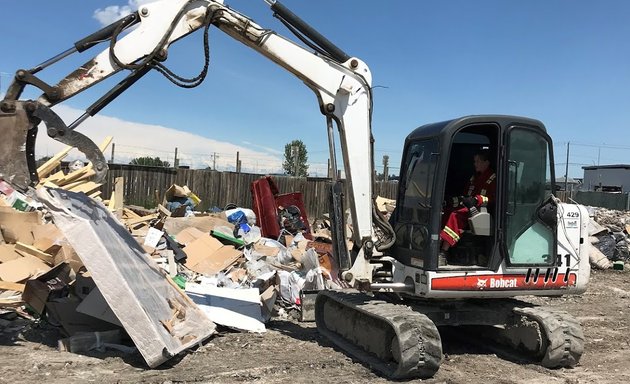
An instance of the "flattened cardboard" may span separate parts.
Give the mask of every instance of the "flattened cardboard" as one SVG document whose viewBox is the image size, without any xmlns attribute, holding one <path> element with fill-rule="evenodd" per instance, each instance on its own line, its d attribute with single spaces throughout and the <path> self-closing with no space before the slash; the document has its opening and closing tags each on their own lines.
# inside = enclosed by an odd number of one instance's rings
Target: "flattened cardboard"
<svg viewBox="0 0 630 384">
<path fill-rule="evenodd" d="M 204 235 L 204 232 L 194 227 L 188 227 L 177 234 L 175 237 L 178 243 L 185 246 Z"/>
<path fill-rule="evenodd" d="M 4 263 L 21 257 L 23 257 L 17 253 L 14 248 L 14 244 L 0 244 L 0 263 Z"/>
<path fill-rule="evenodd" d="M 183 249 L 187 256 L 185 266 L 198 273 L 209 275 L 215 274 L 227 268 L 235 262 L 243 253 L 230 246 L 225 245 L 208 234 L 204 234 Z"/>
<path fill-rule="evenodd" d="M 254 243 L 253 245 L 253 249 L 259 253 L 260 253 L 266 256 L 270 256 L 274 257 L 278 255 L 280 248 L 276 247 L 269 246 L 262 244 L 258 243 Z"/>
<path fill-rule="evenodd" d="M 12 282 L 22 282 L 32 277 L 50 270 L 50 267 L 42 261 L 34 256 L 26 255 L 26 256 L 5 262 L 0 265 L 0 280 Z"/>
<path fill-rule="evenodd" d="M 168 217 L 165 221 L 163 229 L 169 234 L 176 235 L 183 230 L 189 227 L 194 227 L 205 233 L 208 233 L 217 227 L 225 226 L 233 228 L 233 224 L 226 220 L 225 215 L 221 214 L 210 214 L 206 216 L 182 217 Z"/>
<path fill-rule="evenodd" d="M 40 224 L 41 220 L 41 214 L 38 212 L 24 212 L 18 211 L 12 208 L 4 207 L 0 207 L 0 227 L 4 240 L 8 243 L 14 243 L 18 241 L 32 246 L 34 240 L 32 232 L 33 227 Z"/>
</svg>

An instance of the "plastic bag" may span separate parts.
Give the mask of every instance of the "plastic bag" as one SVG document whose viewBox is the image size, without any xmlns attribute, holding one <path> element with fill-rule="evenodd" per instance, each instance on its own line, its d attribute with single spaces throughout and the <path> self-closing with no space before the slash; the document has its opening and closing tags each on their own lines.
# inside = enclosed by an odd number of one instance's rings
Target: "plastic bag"
<svg viewBox="0 0 630 384">
<path fill-rule="evenodd" d="M 247 232 L 241 235 L 240 231 L 239 230 L 239 235 L 241 236 L 243 240 L 246 244 L 250 244 L 258 242 L 261 238 L 261 232 L 260 228 L 256 226 L 251 226 Z"/>
<path fill-rule="evenodd" d="M 276 247 L 280 250 L 276 256 L 276 258 L 281 264 L 286 265 L 293 261 L 293 257 L 290 252 L 283 244 L 276 240 L 267 238 L 261 238 L 259 242 L 261 244 L 272 247 Z"/>
<path fill-rule="evenodd" d="M 607 234 L 599 237 L 598 236 L 599 242 L 593 245 L 598 248 L 608 259 L 614 261 L 616 256 L 615 254 L 616 242 L 614 236 L 610 235 L 611 234 Z"/>
<path fill-rule="evenodd" d="M 224 212 L 229 222 L 233 224 L 237 224 L 246 223 L 251 226 L 256 225 L 256 216 L 253 210 L 245 208 L 237 207 L 239 208 L 229 209 Z"/>
</svg>

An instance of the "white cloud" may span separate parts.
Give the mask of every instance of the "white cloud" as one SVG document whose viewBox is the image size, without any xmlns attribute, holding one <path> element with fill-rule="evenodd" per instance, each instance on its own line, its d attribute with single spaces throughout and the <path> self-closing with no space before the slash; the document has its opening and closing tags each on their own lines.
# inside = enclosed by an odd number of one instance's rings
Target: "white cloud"
<svg viewBox="0 0 630 384">
<path fill-rule="evenodd" d="M 143 4 L 150 3 L 156 0 L 129 0 L 127 5 L 114 5 L 108 6 L 103 9 L 99 8 L 94 12 L 93 17 L 101 23 L 101 25 L 106 26 L 135 11 Z"/>
<path fill-rule="evenodd" d="M 243 144 L 248 146 L 249 147 L 254 147 L 262 149 L 266 151 L 266 152 L 273 153 L 279 155 L 281 155 L 285 154 L 283 150 L 278 150 L 278 149 L 260 145 L 255 143 L 252 143 L 247 141 L 243 141 Z"/>
<path fill-rule="evenodd" d="M 226 142 L 222 142 L 172 128 L 155 125 L 125 121 L 118 118 L 101 115 L 97 115 L 88 119 L 76 129 L 98 145 L 108 136 L 113 136 L 114 150 L 114 162 L 119 163 L 128 163 L 131 159 L 144 156 L 158 157 L 173 164 L 176 147 L 181 165 L 186 165 L 192 168 L 204 168 L 215 165 L 218 170 L 235 170 L 237 151 L 241 162 L 241 168 L 242 172 L 273 173 L 281 172 L 282 159 L 275 153 L 271 153 L 255 150 L 248 146 L 241 146 Z M 36 157 L 51 156 L 63 149 L 65 145 L 49 138 L 46 134 L 45 126 L 41 124 L 36 145 Z M 60 105 L 54 108 L 55 112 L 68 124 L 80 116 L 83 111 Z M 68 156 L 65 160 L 85 159 L 83 155 L 75 149 Z M 105 158 L 110 161 L 111 151 L 111 146 L 105 151 Z"/>
</svg>

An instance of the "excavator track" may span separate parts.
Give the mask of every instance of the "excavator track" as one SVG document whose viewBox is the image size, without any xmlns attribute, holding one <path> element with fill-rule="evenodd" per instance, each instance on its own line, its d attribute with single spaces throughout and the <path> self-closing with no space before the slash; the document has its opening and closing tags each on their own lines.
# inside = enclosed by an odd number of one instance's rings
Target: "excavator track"
<svg viewBox="0 0 630 384">
<path fill-rule="evenodd" d="M 428 378 L 433 376 L 439 368 L 442 358 L 442 347 L 440 335 L 436 326 L 428 317 L 406 306 L 394 304 L 357 292 L 321 291 L 316 298 L 315 314 L 318 331 L 343 350 L 371 368 L 392 379 Z"/>
<path fill-rule="evenodd" d="M 462 332 L 456 332 L 457 337 L 464 339 L 473 344 L 478 344 L 502 354 L 515 357 L 525 357 L 529 360 L 537 362 L 546 368 L 573 367 L 578 363 L 583 352 L 584 342 L 583 331 L 577 319 L 566 312 L 552 308 L 534 306 L 515 300 L 508 300 L 501 302 L 486 302 L 481 308 L 474 305 L 461 307 L 468 312 L 480 314 L 487 321 L 483 323 L 473 321 L 468 323 L 460 323 L 471 327 Z M 440 317 L 439 307 L 434 307 L 432 313 L 428 313 L 429 317 Z M 416 310 L 427 313 L 427 307 L 413 307 Z M 436 321 L 439 325 L 456 325 L 454 324 L 442 324 Z M 491 318 L 493 313 L 496 318 Z"/>
<path fill-rule="evenodd" d="M 532 320 L 539 324 L 540 330 L 543 335 L 539 356 L 543 366 L 548 368 L 573 367 L 578 363 L 583 352 L 584 342 L 584 337 L 582 329 L 577 319 L 566 312 L 549 308 L 537 307 L 521 307 L 514 309 L 515 314 L 523 316 L 527 319 Z"/>
</svg>

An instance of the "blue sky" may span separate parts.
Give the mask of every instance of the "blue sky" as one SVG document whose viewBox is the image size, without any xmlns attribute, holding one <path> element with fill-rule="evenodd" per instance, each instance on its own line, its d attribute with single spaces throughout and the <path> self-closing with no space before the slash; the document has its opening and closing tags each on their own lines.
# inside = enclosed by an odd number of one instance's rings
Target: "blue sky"
<svg viewBox="0 0 630 384">
<path fill-rule="evenodd" d="M 392 0 L 379 2 L 352 0 L 283 0 L 286 5 L 348 53 L 365 61 L 372 71 L 374 90 L 373 128 L 377 167 L 383 155 L 389 155 L 392 172 L 398 171 L 404 137 L 417 126 L 470 114 L 492 113 L 522 115 L 542 120 L 555 142 L 557 175 L 564 175 L 567 142 L 571 142 L 569 176 L 582 177 L 582 165 L 630 163 L 630 139 L 626 133 L 630 115 L 630 22 L 630 1 L 529 0 L 525 1 L 485 0 Z M 204 85 L 192 90 L 179 89 L 156 73 L 148 75 L 100 113 L 122 121 L 169 128 L 234 145 L 229 149 L 213 142 L 188 150 L 190 156 L 217 151 L 218 157 L 231 158 L 234 148 L 250 149 L 260 171 L 275 158 L 281 160 L 285 143 L 298 138 L 306 144 L 313 171 L 326 164 L 328 150 L 324 118 L 319 113 L 315 96 L 299 80 L 216 29 L 210 30 L 210 71 Z M 11 75 L 18 68 L 31 67 L 72 46 L 73 42 L 102 27 L 94 12 L 112 6 L 135 6 L 123 0 L 74 1 L 4 0 L 0 3 L 0 68 L 1 76 L 0 93 L 5 91 Z M 167 65 L 181 75 L 195 76 L 204 62 L 200 32 L 175 44 L 170 50 Z M 292 39 L 292 35 L 274 18 L 263 0 L 226 0 L 227 4 L 254 19 L 259 24 Z M 134 152 L 139 147 L 187 146 L 172 135 L 165 144 L 159 135 L 140 130 L 138 138 L 130 135 L 116 145 Z M 105 48 L 100 46 L 43 71 L 41 76 L 52 84 Z M 82 110 L 109 88 L 99 86 L 63 103 L 69 108 Z M 196 141 L 189 135 L 182 135 L 182 141 Z"/>
</svg>

